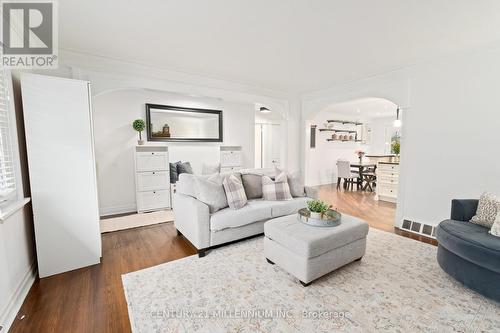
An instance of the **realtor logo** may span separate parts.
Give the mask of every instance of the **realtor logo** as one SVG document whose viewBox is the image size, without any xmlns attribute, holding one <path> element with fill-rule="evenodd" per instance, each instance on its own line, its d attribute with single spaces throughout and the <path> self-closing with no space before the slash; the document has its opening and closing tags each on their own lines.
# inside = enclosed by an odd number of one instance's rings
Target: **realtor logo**
<svg viewBox="0 0 500 333">
<path fill-rule="evenodd" d="M 57 40 L 56 3 L 52 0 L 39 1 L 33 0 L 27 1 L 3 1 L 1 6 L 2 14 L 2 60 L 2 66 L 6 67 L 23 68 L 41 68 L 52 69 L 57 68 Z"/>
</svg>

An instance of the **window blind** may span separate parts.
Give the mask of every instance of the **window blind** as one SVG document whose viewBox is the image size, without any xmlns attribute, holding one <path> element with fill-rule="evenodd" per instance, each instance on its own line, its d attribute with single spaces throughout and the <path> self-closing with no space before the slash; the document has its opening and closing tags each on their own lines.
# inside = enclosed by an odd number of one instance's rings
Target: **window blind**
<svg viewBox="0 0 500 333">
<path fill-rule="evenodd" d="M 10 127 L 11 125 L 9 107 L 10 109 L 10 100 L 7 81 L 7 76 L 5 70 L 0 69 L 0 201 L 5 201 L 12 197 L 15 193 L 16 187 L 15 174 L 12 148 L 11 141 L 11 131 Z"/>
</svg>

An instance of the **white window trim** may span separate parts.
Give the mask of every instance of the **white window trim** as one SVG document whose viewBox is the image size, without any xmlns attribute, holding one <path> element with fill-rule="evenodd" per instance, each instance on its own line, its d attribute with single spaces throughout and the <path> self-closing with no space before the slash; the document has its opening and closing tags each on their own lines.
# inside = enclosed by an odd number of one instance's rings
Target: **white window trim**
<svg viewBox="0 0 500 333">
<path fill-rule="evenodd" d="M 16 189 L 15 198 L 11 200 L 0 208 L 0 223 L 4 223 L 7 219 L 21 209 L 28 203 L 30 202 L 30 198 L 25 198 L 24 195 L 23 181 L 21 170 L 19 146 L 17 128 L 17 123 L 15 109 L 14 95 L 13 90 L 12 75 L 11 70 L 3 69 L 6 80 L 9 104 L 9 121 L 11 140 L 13 164 L 15 169 Z"/>
</svg>

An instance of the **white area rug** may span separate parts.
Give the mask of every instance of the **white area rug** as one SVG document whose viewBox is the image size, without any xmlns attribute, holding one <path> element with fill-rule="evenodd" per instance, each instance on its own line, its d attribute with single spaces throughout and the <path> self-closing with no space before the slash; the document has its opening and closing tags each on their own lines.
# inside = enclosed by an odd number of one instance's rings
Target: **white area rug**
<svg viewBox="0 0 500 333">
<path fill-rule="evenodd" d="M 436 261 L 436 247 L 375 229 L 370 229 L 366 254 L 360 262 L 355 262 L 321 278 L 305 288 L 294 278 L 275 265 L 268 264 L 263 255 L 263 241 L 262 237 L 220 248 L 211 252 L 204 259 L 193 256 L 128 274 L 122 276 L 133 332 L 372 332 L 376 331 L 397 332 L 500 332 L 500 305 L 465 288 L 442 271 Z"/>
<path fill-rule="evenodd" d="M 159 211 L 147 213 L 134 214 L 118 217 L 103 219 L 100 220 L 100 227 L 101 233 L 109 232 L 133 228 L 144 226 L 173 221 L 173 210 L 165 210 L 163 211 Z"/>
</svg>

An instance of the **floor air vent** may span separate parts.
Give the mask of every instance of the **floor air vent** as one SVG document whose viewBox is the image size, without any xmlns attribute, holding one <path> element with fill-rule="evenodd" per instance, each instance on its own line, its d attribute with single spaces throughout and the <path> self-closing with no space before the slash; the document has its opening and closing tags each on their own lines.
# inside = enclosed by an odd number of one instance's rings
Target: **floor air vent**
<svg viewBox="0 0 500 333">
<path fill-rule="evenodd" d="M 433 238 L 435 238 L 435 226 L 433 226 L 417 222 L 404 219 L 402 224 L 401 229 L 406 230 L 410 232 L 422 235 Z"/>
</svg>

